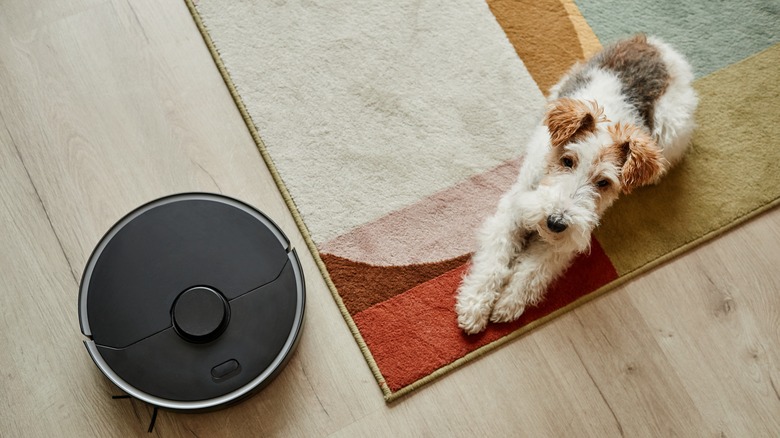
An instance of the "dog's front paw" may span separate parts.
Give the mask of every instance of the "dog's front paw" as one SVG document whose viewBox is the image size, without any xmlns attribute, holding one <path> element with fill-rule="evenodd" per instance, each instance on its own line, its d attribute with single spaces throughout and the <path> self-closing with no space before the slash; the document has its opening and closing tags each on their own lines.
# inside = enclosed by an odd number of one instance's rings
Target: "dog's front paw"
<svg viewBox="0 0 780 438">
<path fill-rule="evenodd" d="M 485 301 L 472 300 L 467 303 L 459 301 L 456 306 L 456 310 L 458 317 L 458 326 L 468 334 L 474 334 L 483 331 L 487 325 L 491 310 L 490 303 Z"/>
<path fill-rule="evenodd" d="M 508 274 L 506 268 L 501 267 L 489 270 L 485 269 L 477 269 L 473 267 L 471 271 L 463 280 L 458 290 L 455 309 L 458 317 L 458 326 L 468 334 L 474 334 L 484 330 L 488 322 L 493 305 L 497 298 L 503 283 Z"/>
<path fill-rule="evenodd" d="M 523 314 L 527 304 L 520 294 L 507 293 L 500 296 L 493 307 L 490 317 L 490 321 L 496 323 L 510 322 L 516 320 Z"/>
</svg>

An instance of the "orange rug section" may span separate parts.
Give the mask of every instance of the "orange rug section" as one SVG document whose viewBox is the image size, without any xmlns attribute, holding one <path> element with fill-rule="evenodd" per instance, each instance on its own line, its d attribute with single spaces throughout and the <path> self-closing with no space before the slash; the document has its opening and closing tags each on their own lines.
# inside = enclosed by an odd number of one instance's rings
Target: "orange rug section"
<svg viewBox="0 0 780 438">
<path fill-rule="evenodd" d="M 504 324 L 490 324 L 482 334 L 467 336 L 457 326 L 457 317 L 454 310 L 456 290 L 468 266 L 464 264 L 392 298 L 374 305 L 354 315 L 353 319 L 372 354 L 388 388 L 394 392 L 411 384 L 480 348 L 510 334 L 532 322 L 540 321 L 617 278 L 617 272 L 598 242 L 594 238 L 590 253 L 579 255 L 564 275 L 552 285 L 540 306 L 528 308 L 521 318 L 513 322 Z"/>
</svg>

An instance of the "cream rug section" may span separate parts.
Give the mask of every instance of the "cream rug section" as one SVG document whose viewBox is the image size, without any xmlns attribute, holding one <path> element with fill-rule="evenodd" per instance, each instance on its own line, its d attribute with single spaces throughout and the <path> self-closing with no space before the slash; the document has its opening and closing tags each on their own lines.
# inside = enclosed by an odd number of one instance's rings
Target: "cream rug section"
<svg viewBox="0 0 780 438">
<path fill-rule="evenodd" d="M 312 238 L 318 246 L 352 230 L 521 155 L 526 139 L 541 116 L 544 98 L 483 0 L 390 1 L 385 2 L 353 0 L 315 1 L 260 1 L 200 0 L 195 2 L 198 12 Z"/>
</svg>

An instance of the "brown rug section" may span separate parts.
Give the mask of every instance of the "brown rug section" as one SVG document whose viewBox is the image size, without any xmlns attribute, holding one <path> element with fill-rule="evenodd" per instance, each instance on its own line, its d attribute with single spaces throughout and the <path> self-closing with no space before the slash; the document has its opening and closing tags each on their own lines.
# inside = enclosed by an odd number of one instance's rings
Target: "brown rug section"
<svg viewBox="0 0 780 438">
<path fill-rule="evenodd" d="M 347 259 L 330 254 L 320 253 L 321 258 L 326 266 L 333 283 L 337 288 L 345 306 L 352 316 L 378 303 L 382 302 L 454 269 L 464 264 L 469 258 L 469 254 L 440 262 L 401 266 L 376 266 Z"/>
<path fill-rule="evenodd" d="M 575 24 L 577 17 L 571 17 L 572 13 L 578 14 L 576 7 L 567 8 L 566 3 L 570 0 L 487 0 L 488 5 L 521 59 L 544 95 L 576 61 L 582 60 L 591 53 L 585 53 L 578 30 Z M 599 44 L 594 37 L 595 45 Z"/>
</svg>

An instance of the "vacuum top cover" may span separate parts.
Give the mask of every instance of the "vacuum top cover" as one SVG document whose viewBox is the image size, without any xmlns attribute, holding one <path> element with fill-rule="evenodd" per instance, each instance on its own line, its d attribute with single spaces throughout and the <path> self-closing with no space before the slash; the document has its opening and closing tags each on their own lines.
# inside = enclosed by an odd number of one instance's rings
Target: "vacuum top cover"
<svg viewBox="0 0 780 438">
<path fill-rule="evenodd" d="M 272 221 L 256 210 L 234 199 L 212 194 L 182 194 L 159 199 L 137 209 L 118 222 L 100 242 L 88 261 L 80 286 L 79 315 L 87 349 L 102 372 L 128 394 L 156 406 L 182 410 L 196 410 L 214 408 L 236 401 L 261 388 L 281 370 L 295 347 L 302 324 L 305 298 L 304 280 L 297 256 L 286 237 Z"/>
</svg>

